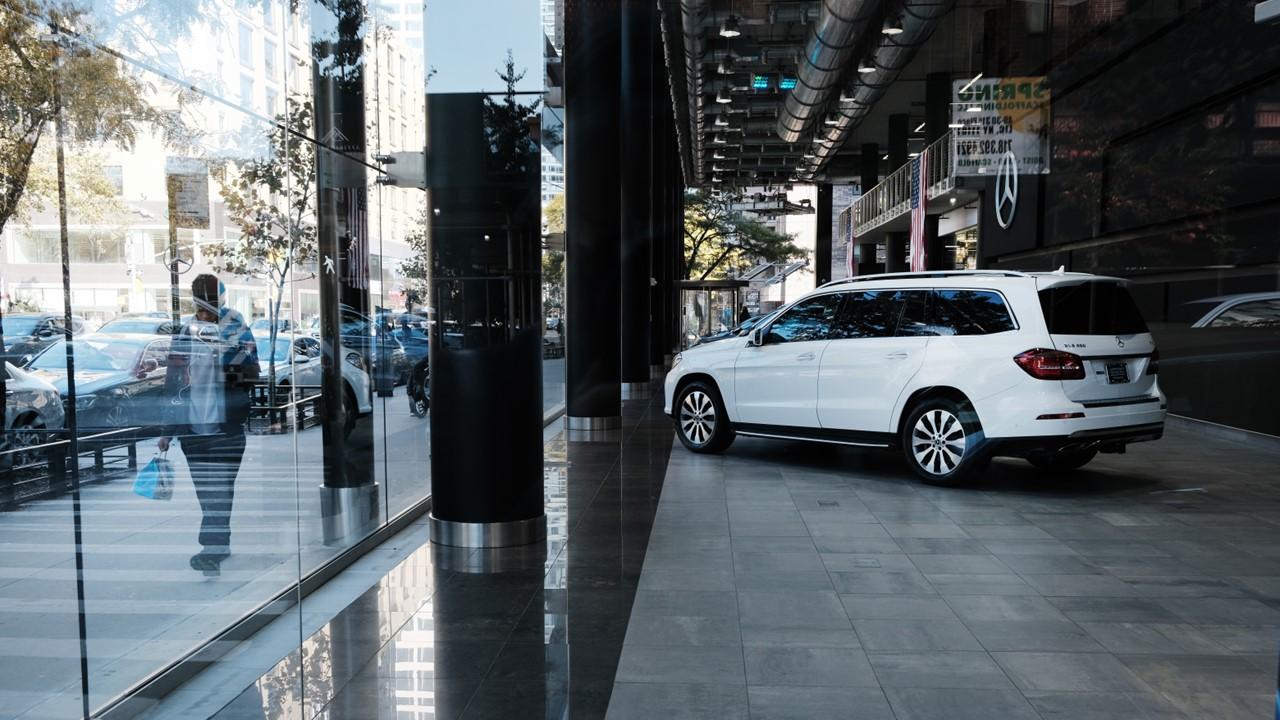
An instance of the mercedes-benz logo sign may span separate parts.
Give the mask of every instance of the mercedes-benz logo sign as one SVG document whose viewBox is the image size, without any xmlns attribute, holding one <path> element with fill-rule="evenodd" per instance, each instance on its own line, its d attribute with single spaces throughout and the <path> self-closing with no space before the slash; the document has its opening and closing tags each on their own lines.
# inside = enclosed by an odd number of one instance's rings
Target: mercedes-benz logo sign
<svg viewBox="0 0 1280 720">
<path fill-rule="evenodd" d="M 994 210 L 997 222 L 1002 229 L 1007 229 L 1011 226 L 1017 208 L 1018 194 L 1018 166 L 1016 158 L 1011 151 L 1006 151 L 999 161 L 995 178 Z"/>
<path fill-rule="evenodd" d="M 1124 348 L 1125 344 L 1123 340 L 1120 336 L 1116 336 L 1116 340 L 1118 348 Z"/>
</svg>

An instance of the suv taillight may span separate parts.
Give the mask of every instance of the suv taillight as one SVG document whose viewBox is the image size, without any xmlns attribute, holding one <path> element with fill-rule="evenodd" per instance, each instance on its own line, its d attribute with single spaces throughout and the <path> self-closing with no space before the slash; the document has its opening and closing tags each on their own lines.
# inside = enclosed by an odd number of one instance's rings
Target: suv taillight
<svg viewBox="0 0 1280 720">
<path fill-rule="evenodd" d="M 1159 355 L 1158 350 L 1153 350 L 1146 371 L 1146 375 L 1154 375 L 1158 374 L 1159 368 Z"/>
<path fill-rule="evenodd" d="M 1082 358 L 1074 354 L 1055 350 L 1043 349 L 1032 349 L 1015 356 L 1014 361 L 1026 372 L 1034 378 L 1046 380 L 1073 380 L 1086 378 Z"/>
</svg>

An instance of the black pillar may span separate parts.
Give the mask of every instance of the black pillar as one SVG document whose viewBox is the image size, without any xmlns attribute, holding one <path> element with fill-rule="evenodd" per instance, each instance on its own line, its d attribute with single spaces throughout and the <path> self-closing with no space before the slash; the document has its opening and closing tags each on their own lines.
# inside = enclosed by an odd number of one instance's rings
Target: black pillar
<svg viewBox="0 0 1280 720">
<path fill-rule="evenodd" d="M 861 152 L 859 165 L 860 171 L 860 193 L 865 194 L 879 183 L 880 159 L 880 151 L 878 143 L 864 143 L 861 147 Z"/>
<path fill-rule="evenodd" d="M 646 0 L 624 0 L 622 4 L 620 104 L 619 127 L 622 152 L 618 156 L 617 182 L 621 192 L 620 234 L 621 240 L 621 328 L 621 380 L 626 391 L 633 391 L 650 380 L 649 356 L 650 282 L 650 258 L 653 176 L 653 59 L 656 30 L 656 5 Z"/>
<path fill-rule="evenodd" d="M 427 93 L 427 153 L 431 183 L 427 205 L 431 243 L 429 287 L 436 318 L 430 337 L 432 540 L 445 545 L 494 546 L 534 543 L 545 536 L 542 461 L 542 381 L 540 291 L 541 227 L 539 150 L 529 133 L 538 116 L 531 108 L 524 116 L 489 111 L 496 104 L 486 94 L 478 93 Z M 489 139 L 494 136 L 507 139 L 496 152 Z"/>
<path fill-rule="evenodd" d="M 885 232 L 886 255 L 885 272 L 904 272 L 909 270 L 906 256 L 908 241 L 908 234 L 901 232 Z"/>
<path fill-rule="evenodd" d="M 931 144 L 938 140 L 947 133 L 950 120 L 950 111 L 952 80 L 951 75 L 946 72 L 934 72 L 926 75 L 925 124 L 926 143 Z"/>
<path fill-rule="evenodd" d="M 365 168 L 364 15 L 360 8 L 343 5 L 328 9 L 316 5 L 311 16 L 315 136 L 334 139 L 316 149 L 317 202 L 317 243 L 321 270 L 318 275 L 322 353 L 323 445 L 322 527 L 325 543 L 350 543 L 376 527 L 380 506 L 373 472 L 375 447 L 372 415 L 358 416 L 359 399 L 352 392 L 377 384 L 380 369 L 369 296 L 367 193 L 367 173 Z M 354 322 L 364 327 L 363 331 L 342 333 Z M 344 380 L 366 374 L 374 383 Z"/>
<path fill-rule="evenodd" d="M 906 163 L 908 159 L 909 118 L 908 114 L 891 114 L 888 119 L 888 172 L 892 173 Z"/>
<path fill-rule="evenodd" d="M 619 274 L 620 258 L 619 229 L 620 203 L 618 162 L 619 156 L 619 98 L 621 19 L 618 4 L 593 0 L 566 0 L 564 7 L 565 20 L 566 194 L 566 328 L 567 340 L 566 377 L 567 413 L 572 429 L 607 429 L 621 426 L 620 371 Z"/>
<path fill-rule="evenodd" d="M 815 284 L 820 286 L 830 281 L 832 274 L 832 186 L 828 183 L 821 183 L 816 186 L 817 192 L 816 213 L 815 260 Z"/>
<path fill-rule="evenodd" d="M 671 197 L 668 186 L 670 156 L 668 148 L 673 130 L 669 118 L 672 111 L 659 35 L 655 31 L 651 91 L 654 130 L 652 156 L 650 225 L 651 229 L 650 262 L 652 276 L 656 283 L 651 287 L 650 316 L 650 356 L 651 375 L 664 369 L 666 354 L 670 352 L 668 341 L 668 314 L 670 310 L 669 294 L 671 283 L 669 256 L 672 241 L 669 224 Z"/>
</svg>

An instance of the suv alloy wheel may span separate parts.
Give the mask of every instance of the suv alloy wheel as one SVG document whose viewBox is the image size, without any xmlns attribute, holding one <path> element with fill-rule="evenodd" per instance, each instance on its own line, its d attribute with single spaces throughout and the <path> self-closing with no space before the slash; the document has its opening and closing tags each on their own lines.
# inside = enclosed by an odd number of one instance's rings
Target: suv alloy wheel
<svg viewBox="0 0 1280 720">
<path fill-rule="evenodd" d="M 948 398 L 930 398 L 917 405 L 908 416 L 903 428 L 901 441 L 905 457 L 913 472 L 930 484 L 955 485 L 967 481 L 986 467 L 980 446 L 982 439 L 981 427 L 976 414 L 970 406 L 956 402 Z"/>
<path fill-rule="evenodd" d="M 735 437 L 729 425 L 728 417 L 718 391 L 709 383 L 695 380 L 682 389 L 677 398 L 675 406 L 677 433 L 684 446 L 695 453 L 720 453 L 729 446 Z"/>
</svg>

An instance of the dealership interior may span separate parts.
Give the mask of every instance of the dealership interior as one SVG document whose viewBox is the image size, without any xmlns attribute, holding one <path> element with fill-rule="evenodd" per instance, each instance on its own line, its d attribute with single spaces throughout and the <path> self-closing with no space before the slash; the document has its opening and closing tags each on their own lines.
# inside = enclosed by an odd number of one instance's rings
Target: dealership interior
<svg viewBox="0 0 1280 720">
<path fill-rule="evenodd" d="M 0 0 L 0 720 L 601 718 L 949 720 L 1245 719 L 1277 716 L 1280 606 L 1280 414 L 1280 224 L 1280 0 Z"/>
</svg>

